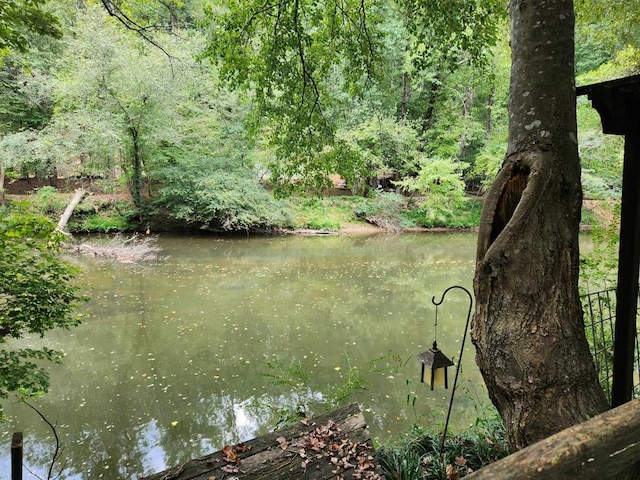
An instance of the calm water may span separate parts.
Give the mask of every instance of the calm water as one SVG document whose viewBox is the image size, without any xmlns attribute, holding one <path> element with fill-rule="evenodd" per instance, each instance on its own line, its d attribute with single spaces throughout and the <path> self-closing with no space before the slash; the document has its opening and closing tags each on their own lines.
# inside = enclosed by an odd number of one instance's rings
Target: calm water
<svg viewBox="0 0 640 480">
<path fill-rule="evenodd" d="M 204 237 L 160 237 L 161 256 L 155 264 L 133 265 L 81 259 L 81 280 L 92 300 L 85 306 L 88 316 L 82 326 L 71 331 L 53 332 L 45 342 L 67 353 L 62 365 L 50 368 L 52 390 L 35 404 L 57 427 L 63 448 L 64 479 L 134 479 L 269 431 L 277 424 L 279 410 L 317 403 L 339 394 L 356 369 L 367 387 L 348 398 L 361 404 L 373 437 L 383 441 L 418 420 L 423 426 L 444 424 L 450 390 L 430 392 L 419 380 L 419 365 L 415 355 L 427 349 L 433 340 L 435 309 L 430 300 L 455 283 L 471 289 L 475 249 L 475 234 L 411 234 L 405 235 L 282 237 L 221 239 Z M 45 476 L 53 441 L 41 420 L 27 407 L 4 402 L 11 422 L 0 426 L 3 441 L 0 459 L 0 479 L 8 479 L 10 438 L 13 431 L 24 431 L 26 459 L 30 470 Z M 473 363 L 474 349 L 468 340 L 453 415 L 454 429 L 475 421 L 475 408 L 488 404 L 480 376 Z M 438 312 L 438 344 L 449 356 L 458 357 L 468 304 L 466 294 L 451 290 Z M 25 478 L 35 478 L 25 470 Z"/>
</svg>

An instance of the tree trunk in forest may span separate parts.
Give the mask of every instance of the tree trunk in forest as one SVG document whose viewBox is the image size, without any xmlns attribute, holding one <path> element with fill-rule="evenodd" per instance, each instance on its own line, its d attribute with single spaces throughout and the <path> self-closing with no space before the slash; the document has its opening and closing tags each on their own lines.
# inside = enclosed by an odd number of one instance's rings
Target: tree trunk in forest
<svg viewBox="0 0 640 480">
<path fill-rule="evenodd" d="M 0 205 L 4 206 L 6 203 L 4 184 L 5 184 L 5 168 L 4 163 L 0 162 Z"/>
<path fill-rule="evenodd" d="M 57 231 L 64 232 L 67 224 L 75 208 L 82 200 L 87 193 L 82 189 L 77 189 L 74 194 L 70 202 L 65 209 L 61 217 L 57 226 Z"/>
<path fill-rule="evenodd" d="M 423 134 L 433 127 L 434 119 L 434 115 L 437 96 L 439 92 L 440 88 L 440 84 L 438 79 L 431 82 L 428 88 L 428 102 L 423 119 L 422 124 L 421 134 Z"/>
<path fill-rule="evenodd" d="M 131 133 L 132 147 L 132 151 L 133 161 L 131 167 L 131 186 L 130 190 L 134 204 L 137 210 L 140 211 L 142 207 L 142 199 L 143 181 L 142 179 L 143 163 L 138 129 L 133 125 L 129 127 L 130 135 Z"/>
<path fill-rule="evenodd" d="M 408 72 L 404 72 L 402 78 L 403 82 L 403 86 L 401 104 L 401 109 L 400 116 L 401 114 L 401 119 L 405 120 L 407 115 L 407 108 L 409 97 L 410 99 L 411 85 L 410 75 Z"/>
<path fill-rule="evenodd" d="M 608 407 L 598 380 L 586 339 L 578 290 L 578 232 L 582 197 L 577 146 L 574 73 L 574 13 L 572 0 L 550 0 L 539 2 L 511 0 L 511 37 L 512 61 L 509 106 L 509 144 L 503 166 L 486 197 L 479 233 L 474 286 L 477 302 L 472 334 L 477 351 L 477 361 L 486 383 L 490 397 L 504 419 L 511 448 L 519 449 L 598 414 Z"/>
</svg>

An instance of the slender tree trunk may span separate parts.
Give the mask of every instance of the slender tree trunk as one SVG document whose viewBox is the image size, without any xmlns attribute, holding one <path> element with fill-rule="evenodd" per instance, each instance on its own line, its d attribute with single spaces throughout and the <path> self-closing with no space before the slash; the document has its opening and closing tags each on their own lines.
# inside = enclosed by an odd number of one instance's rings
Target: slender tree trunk
<svg viewBox="0 0 640 480">
<path fill-rule="evenodd" d="M 466 127 L 469 121 L 468 118 L 470 115 L 474 100 L 474 91 L 470 84 L 469 86 L 466 87 L 465 94 L 462 104 L 462 121 L 464 128 L 459 140 L 458 159 L 464 162 L 467 151 L 468 144 L 467 133 L 466 134 L 467 128 Z"/>
<path fill-rule="evenodd" d="M 407 113 L 407 106 L 411 91 L 411 81 L 409 72 L 404 72 L 402 78 L 403 82 L 403 86 L 401 104 L 401 112 L 400 112 L 402 120 L 406 119 Z"/>
<path fill-rule="evenodd" d="M 491 90 L 487 102 L 486 109 L 487 107 L 487 114 L 485 128 L 486 134 L 489 135 L 493 132 L 493 111 L 495 96 L 496 88 L 495 83 L 491 86 Z"/>
<path fill-rule="evenodd" d="M 143 162 L 138 129 L 133 126 L 129 127 L 132 143 L 132 155 L 133 157 L 131 179 L 131 192 L 134 203 L 139 212 L 142 207 L 142 199 L 143 183 L 142 178 Z"/>
<path fill-rule="evenodd" d="M 511 448 L 519 449 L 604 411 L 607 403 L 597 378 L 586 339 L 578 290 L 578 231 L 582 198 L 577 147 L 574 74 L 574 13 L 572 0 L 511 0 L 511 34 L 512 62 L 509 107 L 509 146 L 502 168 L 487 195 L 480 225 L 474 286 L 477 302 L 472 337 L 477 349 L 477 359 L 491 398 L 505 422 Z"/>
<path fill-rule="evenodd" d="M 0 161 L 0 205 L 6 205 L 5 190 L 4 186 L 5 182 L 5 168 L 4 163 Z"/>
<path fill-rule="evenodd" d="M 436 102 L 438 93 L 440 89 L 440 83 L 434 81 L 430 83 L 428 90 L 428 102 L 423 119 L 422 124 L 422 128 L 421 133 L 425 133 L 432 128 L 434 121 L 434 115 Z"/>
<path fill-rule="evenodd" d="M 57 230 L 64 233 L 67 224 L 73 212 L 76 207 L 82 200 L 87 193 L 82 189 L 77 189 L 74 194 L 71 200 L 65 209 L 58 223 Z"/>
</svg>

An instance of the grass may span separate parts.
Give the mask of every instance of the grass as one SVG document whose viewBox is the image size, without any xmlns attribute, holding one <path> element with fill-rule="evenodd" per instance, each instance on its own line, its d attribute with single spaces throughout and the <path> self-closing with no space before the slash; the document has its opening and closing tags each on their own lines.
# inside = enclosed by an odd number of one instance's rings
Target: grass
<svg viewBox="0 0 640 480">
<path fill-rule="evenodd" d="M 508 451 L 504 426 L 498 416 L 494 414 L 487 418 L 477 420 L 475 425 L 465 432 L 447 439 L 443 449 L 439 435 L 426 432 L 415 425 L 404 438 L 398 439 L 380 447 L 377 454 L 378 460 L 387 479 L 394 480 L 444 480 L 448 478 L 461 478 L 508 455 Z"/>
<path fill-rule="evenodd" d="M 353 212 L 357 205 L 363 201 L 362 197 L 342 196 L 336 196 L 332 197 L 291 197 L 287 200 L 294 213 L 294 228 L 300 228 L 338 230 L 345 224 L 360 223 L 365 223 L 356 217 Z"/>
</svg>

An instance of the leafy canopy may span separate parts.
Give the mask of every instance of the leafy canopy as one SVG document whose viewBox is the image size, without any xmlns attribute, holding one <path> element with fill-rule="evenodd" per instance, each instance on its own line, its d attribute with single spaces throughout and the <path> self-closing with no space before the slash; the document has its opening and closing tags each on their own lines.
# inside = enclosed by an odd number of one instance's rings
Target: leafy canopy
<svg viewBox="0 0 640 480">
<path fill-rule="evenodd" d="M 16 50 L 24 52 L 29 46 L 29 33 L 33 33 L 60 38 L 62 34 L 56 17 L 45 10 L 45 0 L 5 0 L 0 3 L 0 51 Z"/>
</svg>

